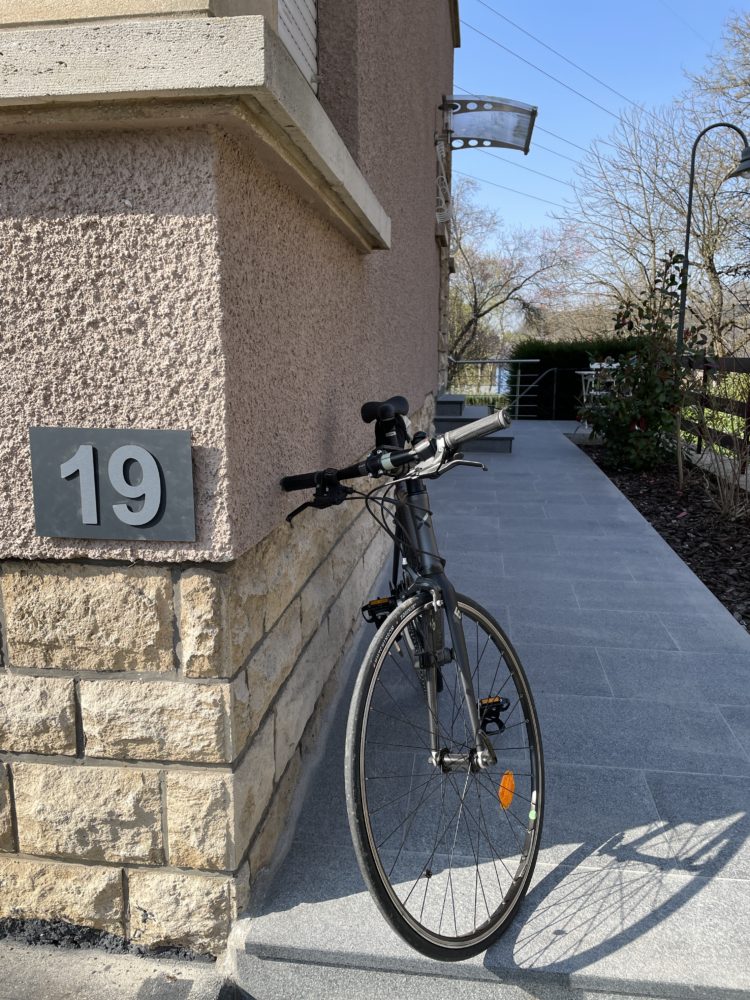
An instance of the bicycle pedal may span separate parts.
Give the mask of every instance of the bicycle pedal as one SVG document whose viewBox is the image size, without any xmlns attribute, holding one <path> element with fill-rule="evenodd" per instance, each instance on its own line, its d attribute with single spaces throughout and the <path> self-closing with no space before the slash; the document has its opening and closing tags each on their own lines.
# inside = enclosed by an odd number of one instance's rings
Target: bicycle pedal
<svg viewBox="0 0 750 1000">
<path fill-rule="evenodd" d="M 478 707 L 480 726 L 485 733 L 495 735 L 501 732 L 505 728 L 500 716 L 501 712 L 507 711 L 510 706 L 510 700 L 504 697 L 498 696 L 490 696 L 479 700 Z"/>
<path fill-rule="evenodd" d="M 392 597 L 383 597 L 374 599 L 362 606 L 361 611 L 364 618 L 367 623 L 376 625 L 378 628 L 396 607 L 396 600 Z"/>
</svg>

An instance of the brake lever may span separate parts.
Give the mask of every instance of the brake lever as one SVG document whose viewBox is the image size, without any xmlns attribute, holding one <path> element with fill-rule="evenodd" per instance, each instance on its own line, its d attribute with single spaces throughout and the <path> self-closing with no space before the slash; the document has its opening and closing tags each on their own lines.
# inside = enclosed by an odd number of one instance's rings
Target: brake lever
<svg viewBox="0 0 750 1000">
<path fill-rule="evenodd" d="M 331 486 L 324 486 L 316 488 L 313 499 L 305 502 L 287 515 L 286 521 L 291 524 L 293 519 L 309 507 L 320 509 L 325 509 L 340 504 L 345 501 L 348 495 L 354 492 L 353 488 L 336 483 Z"/>
<path fill-rule="evenodd" d="M 488 467 L 481 462 L 466 460 L 460 457 L 456 457 L 441 467 L 431 478 L 438 478 L 455 467 L 462 466 L 478 468 L 485 472 L 488 471 Z"/>
<path fill-rule="evenodd" d="M 314 501 L 307 501 L 289 513 L 286 517 L 286 521 L 290 524 L 292 524 L 293 519 L 303 512 L 306 508 L 315 506 Z"/>
</svg>

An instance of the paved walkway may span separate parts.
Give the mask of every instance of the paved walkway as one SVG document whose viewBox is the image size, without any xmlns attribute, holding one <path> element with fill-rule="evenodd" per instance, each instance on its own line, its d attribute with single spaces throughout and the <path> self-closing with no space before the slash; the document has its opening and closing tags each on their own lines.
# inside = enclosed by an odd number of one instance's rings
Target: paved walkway
<svg viewBox="0 0 750 1000">
<path fill-rule="evenodd" d="M 542 724 L 547 774 L 547 807 L 542 847 L 534 884 L 511 930 L 485 956 L 451 965 L 433 962 L 408 949 L 386 926 L 364 890 L 349 839 L 343 796 L 343 738 L 348 696 L 342 700 L 323 761 L 307 796 L 292 848 L 267 895 L 262 914 L 242 924 L 235 940 L 242 985 L 255 999 L 374 996 L 512 1000 L 612 994 L 684 998 L 748 998 L 750 982 L 750 637 L 585 455 L 564 436 L 575 424 L 516 423 L 513 455 L 483 456 L 491 471 L 459 470 L 436 483 L 431 492 L 448 571 L 457 585 L 486 605 L 509 631 L 530 676 Z"/>
</svg>

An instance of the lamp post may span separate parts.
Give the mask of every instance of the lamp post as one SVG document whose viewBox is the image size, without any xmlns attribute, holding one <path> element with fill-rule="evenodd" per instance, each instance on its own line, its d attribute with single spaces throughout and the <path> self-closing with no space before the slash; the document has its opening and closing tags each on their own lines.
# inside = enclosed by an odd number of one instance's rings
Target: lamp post
<svg viewBox="0 0 750 1000">
<path fill-rule="evenodd" d="M 695 174 L 696 153 L 699 142 L 706 133 L 718 127 L 730 128 L 739 135 L 743 142 L 743 152 L 738 166 L 725 179 L 743 174 L 750 171 L 750 147 L 745 133 L 737 126 L 727 122 L 717 122 L 703 129 L 696 138 L 692 148 L 687 211 L 687 222 L 684 255 L 681 278 L 680 302 L 678 319 L 677 340 L 677 357 L 681 356 L 684 345 L 684 331 L 687 293 L 688 261 L 691 227 L 692 204 Z"/>
</svg>

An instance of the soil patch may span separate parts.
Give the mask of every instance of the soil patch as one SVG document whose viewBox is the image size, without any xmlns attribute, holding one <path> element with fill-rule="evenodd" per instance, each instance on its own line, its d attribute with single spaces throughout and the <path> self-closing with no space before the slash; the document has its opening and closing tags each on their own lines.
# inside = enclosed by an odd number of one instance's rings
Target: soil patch
<svg viewBox="0 0 750 1000">
<path fill-rule="evenodd" d="M 675 464 L 669 464 L 648 472 L 635 472 L 617 467 L 606 461 L 602 446 L 577 443 L 689 566 L 698 577 L 746 629 L 750 630 L 750 517 L 745 516 L 735 520 L 723 519 L 712 502 L 702 473 L 694 468 L 687 468 L 683 490 L 679 492 Z"/>
<path fill-rule="evenodd" d="M 91 928 L 79 926 L 60 920 L 2 918 L 0 922 L 0 940 L 7 938 L 31 945 L 47 945 L 56 947 L 77 949 L 98 948 L 110 953 L 130 954 L 149 957 L 160 956 L 168 958 L 202 962 L 214 962 L 215 958 L 209 955 L 197 954 L 187 949 L 179 947 L 146 948 L 134 942 L 127 942 L 121 937 Z"/>
</svg>

